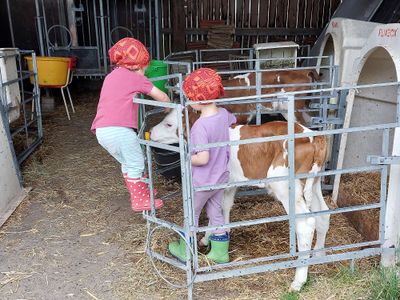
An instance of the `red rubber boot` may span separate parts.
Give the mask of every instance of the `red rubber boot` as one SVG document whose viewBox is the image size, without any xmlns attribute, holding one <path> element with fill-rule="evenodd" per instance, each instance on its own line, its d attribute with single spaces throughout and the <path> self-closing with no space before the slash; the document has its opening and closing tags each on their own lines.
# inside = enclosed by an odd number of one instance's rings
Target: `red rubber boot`
<svg viewBox="0 0 400 300">
<path fill-rule="evenodd" d="M 146 183 L 140 180 L 140 178 L 132 178 L 126 177 L 126 185 L 131 197 L 131 204 L 132 210 L 138 212 L 151 210 L 151 205 L 150 192 Z M 163 206 L 163 201 L 159 199 L 155 199 L 155 208 L 158 209 Z"/>
</svg>

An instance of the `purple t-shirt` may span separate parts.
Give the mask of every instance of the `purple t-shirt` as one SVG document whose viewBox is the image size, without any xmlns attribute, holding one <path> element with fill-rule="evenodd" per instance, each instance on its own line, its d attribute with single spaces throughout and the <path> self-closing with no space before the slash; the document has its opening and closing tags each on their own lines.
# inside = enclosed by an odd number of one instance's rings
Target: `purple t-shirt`
<svg viewBox="0 0 400 300">
<path fill-rule="evenodd" d="M 201 117 L 194 123 L 190 131 L 191 143 L 194 145 L 206 144 L 220 142 L 229 141 L 229 127 L 236 122 L 236 117 L 223 108 L 219 108 L 219 112 L 213 116 Z M 203 166 L 192 166 L 193 180 L 193 185 L 196 187 L 227 182 L 229 175 L 227 166 L 229 158 L 230 147 L 228 146 L 207 149 L 194 150 L 192 154 L 204 151 L 209 151 L 209 160 L 207 164 Z"/>
</svg>

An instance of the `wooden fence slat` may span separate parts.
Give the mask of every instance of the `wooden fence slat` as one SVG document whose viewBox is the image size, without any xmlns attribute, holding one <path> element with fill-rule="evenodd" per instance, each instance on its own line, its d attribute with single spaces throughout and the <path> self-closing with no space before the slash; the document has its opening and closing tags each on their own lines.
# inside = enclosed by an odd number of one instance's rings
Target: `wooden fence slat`
<svg viewBox="0 0 400 300">
<path fill-rule="evenodd" d="M 304 27 L 305 12 L 305 8 L 307 0 L 299 0 L 298 16 L 297 27 L 300 28 L 304 28 L 305 26 Z"/>
<path fill-rule="evenodd" d="M 269 27 L 274 28 L 276 24 L 276 15 L 277 1 L 280 1 L 278 0 L 270 0 L 269 20 L 268 28 Z"/>
<path fill-rule="evenodd" d="M 298 10 L 297 9 L 298 0 L 289 0 L 289 6 L 288 10 L 289 10 L 288 14 L 288 18 L 287 27 L 290 28 L 296 28 Z"/>
<path fill-rule="evenodd" d="M 321 1 L 319 0 L 314 0 L 313 3 L 313 9 L 312 26 L 310 27 L 314 28 L 318 28 L 319 26 L 319 21 L 321 17 L 320 12 L 320 5 Z"/>
<path fill-rule="evenodd" d="M 267 27 L 268 25 L 268 16 L 269 4 L 269 0 L 260 0 L 260 7 L 259 26 L 262 27 Z"/>
<path fill-rule="evenodd" d="M 172 49 L 174 52 L 179 51 L 185 50 L 186 46 L 186 41 L 185 36 L 186 38 L 185 29 L 185 18 L 182 18 L 182 9 L 184 5 L 184 0 L 173 0 L 171 10 L 172 8 L 172 45 L 173 49 Z"/>
<path fill-rule="evenodd" d="M 228 24 L 228 6 L 229 0 L 221 0 L 221 19 L 226 21 Z"/>
<path fill-rule="evenodd" d="M 307 28 L 312 28 L 311 23 L 313 8 L 313 0 L 306 0 L 305 14 L 304 23 L 304 27 Z"/>
<path fill-rule="evenodd" d="M 250 20 L 251 20 L 250 25 L 251 26 L 249 27 L 256 28 L 259 23 L 259 16 L 258 11 L 260 3 L 260 0 L 252 0 L 251 7 L 251 16 Z"/>
<path fill-rule="evenodd" d="M 250 8 L 249 5 L 251 5 L 251 0 L 244 0 L 243 4 L 244 10 L 243 27 L 249 27 Z"/>
<path fill-rule="evenodd" d="M 215 19 L 219 20 L 223 19 L 221 17 L 221 0 L 216 0 L 215 7 Z"/>
<path fill-rule="evenodd" d="M 279 28 L 286 27 L 286 18 L 288 6 L 287 8 L 287 1 L 289 0 L 281 0 L 277 2 L 277 6 L 276 23 L 276 27 L 281 27 Z M 277 37 L 272 37 L 274 38 L 270 41 L 280 41 L 285 40 L 285 37 L 281 37 L 275 36 Z"/>
</svg>

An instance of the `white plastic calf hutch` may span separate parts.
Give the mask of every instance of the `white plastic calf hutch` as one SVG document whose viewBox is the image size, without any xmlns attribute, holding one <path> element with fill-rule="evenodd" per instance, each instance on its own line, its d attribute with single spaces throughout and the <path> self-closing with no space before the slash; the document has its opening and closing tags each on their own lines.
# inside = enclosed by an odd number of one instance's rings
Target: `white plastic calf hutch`
<svg viewBox="0 0 400 300">
<path fill-rule="evenodd" d="M 370 34 L 379 23 L 367 22 L 343 18 L 333 18 L 330 22 L 325 33 L 325 37 L 320 50 L 320 56 L 328 56 L 332 55 L 334 61 L 334 65 L 339 65 L 338 79 L 339 85 L 346 83 L 348 83 L 352 73 L 354 60 L 358 58 L 360 54 L 360 51 L 365 44 Z M 330 64 L 324 60 L 328 58 L 324 58 L 318 62 L 318 66 Z M 326 71 L 322 70 L 321 71 L 323 79 L 327 76 Z"/>
<path fill-rule="evenodd" d="M 355 133 L 350 135 L 343 135 L 340 144 L 337 169 L 359 166 L 364 163 L 368 155 L 377 155 L 371 160 L 371 164 L 393 164 L 390 169 L 387 203 L 385 242 L 384 247 L 392 247 L 398 245 L 399 241 L 400 219 L 396 216 L 400 208 L 400 202 L 398 198 L 400 193 L 400 170 L 399 166 L 400 146 L 400 130 L 398 126 L 389 136 L 390 146 L 388 150 L 389 156 L 382 156 L 382 130 Z M 359 56 L 343 76 L 348 84 L 353 86 L 389 82 L 398 82 L 400 77 L 400 24 L 378 24 L 371 33 L 364 46 L 359 52 Z M 394 123 L 400 119 L 400 108 L 396 105 L 399 92 L 397 85 L 359 90 L 351 90 L 348 96 L 343 128 L 371 125 Z M 334 187 L 334 197 L 337 198 L 339 189 L 340 177 L 336 176 Z M 394 257 L 383 256 L 383 263 L 386 265 L 393 262 Z"/>
</svg>

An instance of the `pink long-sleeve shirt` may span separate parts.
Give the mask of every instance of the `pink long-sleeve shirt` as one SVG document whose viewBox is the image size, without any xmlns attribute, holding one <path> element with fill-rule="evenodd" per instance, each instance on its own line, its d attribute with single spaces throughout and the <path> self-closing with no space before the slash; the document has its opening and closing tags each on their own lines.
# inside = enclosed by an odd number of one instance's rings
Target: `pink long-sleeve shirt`
<svg viewBox="0 0 400 300">
<path fill-rule="evenodd" d="M 149 94 L 153 87 L 152 82 L 145 76 L 122 67 L 120 67 L 113 70 L 104 80 L 100 95 L 96 116 L 91 127 L 91 129 L 94 134 L 97 128 L 114 126 L 136 128 L 138 127 L 138 109 L 139 105 L 137 103 L 133 103 L 133 99 L 138 93 Z"/>
</svg>

